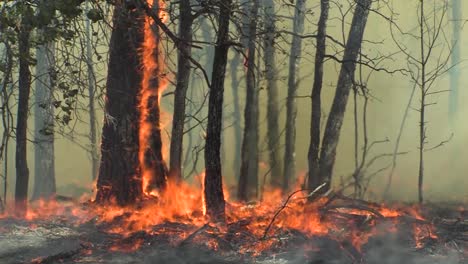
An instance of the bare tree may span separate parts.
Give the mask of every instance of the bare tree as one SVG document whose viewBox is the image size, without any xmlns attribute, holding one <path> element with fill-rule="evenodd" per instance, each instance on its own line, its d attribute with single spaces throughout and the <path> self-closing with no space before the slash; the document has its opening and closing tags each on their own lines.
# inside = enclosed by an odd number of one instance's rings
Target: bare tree
<svg viewBox="0 0 468 264">
<path fill-rule="evenodd" d="M 279 148 L 280 138 L 280 131 L 279 124 L 280 116 L 278 94 L 276 59 L 275 37 L 276 31 L 276 25 L 275 4 L 274 0 L 264 0 L 263 8 L 264 12 L 264 29 L 265 33 L 264 42 L 264 53 L 265 75 L 267 83 L 268 100 L 267 101 L 267 115 L 268 131 L 267 135 L 268 139 L 269 163 L 271 174 L 271 185 L 275 187 L 282 187 L 282 166 Z"/>
<path fill-rule="evenodd" d="M 256 198 L 258 194 L 258 163 L 259 159 L 258 154 L 258 146 L 259 130 L 258 126 L 259 110 L 259 90 L 256 84 L 256 44 L 257 20 L 259 5 L 259 0 L 253 0 L 250 7 L 250 11 L 249 15 L 250 21 L 248 36 L 248 47 L 246 88 L 246 101 L 244 115 L 245 124 L 244 129 L 244 134 L 242 146 L 241 168 L 239 177 L 238 194 L 238 198 L 241 200 L 246 201 L 251 198 Z"/>
<path fill-rule="evenodd" d="M 295 177 L 296 171 L 295 147 L 296 137 L 296 123 L 297 107 L 296 102 L 298 82 L 298 73 L 302 50 L 302 36 L 304 29 L 304 24 L 306 8 L 305 4 L 305 0 L 296 0 L 293 31 L 294 35 L 293 35 L 289 60 L 288 90 L 287 101 L 286 125 L 285 132 L 285 153 L 284 158 L 283 189 L 288 189 L 290 178 Z"/>
<path fill-rule="evenodd" d="M 54 139 L 54 102 L 54 90 L 56 74 L 55 65 L 55 41 L 46 41 L 38 47 L 36 51 L 36 55 L 37 63 L 36 68 L 35 95 L 35 103 L 34 107 L 35 111 L 35 168 L 34 172 L 35 176 L 33 195 L 33 199 L 49 199 L 55 196 L 56 191 L 55 172 Z M 44 29 L 39 29 L 39 34 L 45 35 Z"/>
<path fill-rule="evenodd" d="M 233 7 L 232 0 L 227 0 L 216 2 L 219 8 L 218 21 L 218 29 L 213 66 L 212 81 L 210 86 L 209 105 L 208 120 L 205 151 L 205 168 L 204 191 L 206 213 L 214 221 L 223 221 L 225 216 L 225 203 L 222 185 L 222 171 L 220 157 L 220 152 L 222 125 L 223 109 L 224 84 L 226 71 L 227 59 L 230 44 L 228 43 L 229 37 L 229 23 Z"/>
<path fill-rule="evenodd" d="M 182 165 L 183 143 L 185 117 L 186 99 L 187 91 L 189 84 L 191 68 L 191 63 L 188 56 L 191 56 L 192 28 L 193 20 L 190 0 L 181 0 L 179 4 L 180 8 L 179 31 L 179 38 L 182 42 L 178 50 L 178 67 L 176 79 L 177 80 L 174 97 L 174 110 L 172 126 L 172 130 L 170 152 L 170 167 L 169 176 L 178 181 L 181 179 Z"/>
<path fill-rule="evenodd" d="M 319 167 L 319 157 L 321 133 L 320 129 L 321 123 L 322 104 L 321 103 L 321 94 L 323 83 L 323 70 L 326 53 L 326 31 L 330 5 L 329 0 L 321 0 L 320 4 L 321 10 L 318 25 L 317 39 L 315 60 L 314 77 L 312 92 L 312 106 L 311 121 L 310 134 L 311 138 L 308 155 L 308 164 L 309 168 L 308 181 L 308 188 L 313 190 L 320 186 Z"/>
<path fill-rule="evenodd" d="M 357 0 L 355 9 L 344 53 L 343 60 L 338 80 L 335 96 L 325 128 L 320 155 L 319 168 L 319 180 L 316 182 L 327 183 L 326 187 L 321 190 L 327 192 L 331 186 L 332 174 L 336 156 L 336 152 L 339 140 L 342 125 L 349 95 L 353 85 L 357 58 L 361 49 L 362 42 L 372 0 Z"/>
<path fill-rule="evenodd" d="M 97 130 L 96 126 L 97 122 L 96 117 L 96 108 L 95 104 L 96 88 L 95 86 L 96 80 L 93 61 L 93 56 L 92 37 L 93 33 L 91 31 L 91 19 L 86 17 L 86 57 L 88 89 L 88 93 L 89 99 L 88 103 L 89 111 L 89 126 L 90 152 L 92 161 L 91 172 L 92 178 L 94 181 L 97 177 L 99 162 L 99 157 L 97 147 Z M 86 1 L 86 9 L 90 10 L 89 9 L 89 1 Z"/>
</svg>

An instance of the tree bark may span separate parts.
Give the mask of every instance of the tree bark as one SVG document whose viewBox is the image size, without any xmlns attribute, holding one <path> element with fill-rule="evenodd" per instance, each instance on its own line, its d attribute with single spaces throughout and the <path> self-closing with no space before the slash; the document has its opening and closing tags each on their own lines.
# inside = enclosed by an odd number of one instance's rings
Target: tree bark
<svg viewBox="0 0 468 264">
<path fill-rule="evenodd" d="M 207 133 L 205 151 L 205 168 L 204 193 L 206 213 L 213 221 L 223 221 L 225 217 L 225 203 L 222 185 L 222 171 L 220 159 L 220 152 L 222 125 L 223 101 L 225 75 L 227 62 L 227 58 L 229 47 L 228 41 L 229 35 L 229 25 L 232 9 L 232 0 L 218 1 L 219 8 L 218 29 L 213 66 L 212 82 L 210 88 Z"/>
<path fill-rule="evenodd" d="M 264 53 L 265 72 L 267 84 L 268 99 L 267 104 L 268 141 L 269 163 L 271 174 L 270 184 L 274 187 L 281 187 L 283 182 L 282 177 L 282 166 L 279 148 L 280 138 L 280 132 L 279 123 L 280 117 L 277 80 L 275 37 L 276 29 L 275 22 L 276 24 L 275 5 L 274 0 L 265 0 L 264 7 L 265 34 L 264 45 Z"/>
<path fill-rule="evenodd" d="M 363 37 L 372 0 L 359 0 L 356 5 L 350 30 L 344 53 L 343 61 L 340 72 L 334 99 L 325 130 L 320 155 L 320 170 L 319 174 L 320 178 L 318 182 L 322 183 L 327 182 L 326 186 L 322 188 L 322 192 L 328 191 L 331 186 L 332 175 L 340 133 L 349 96 L 353 83 L 357 57 L 361 48 Z"/>
<path fill-rule="evenodd" d="M 37 48 L 36 55 L 37 60 L 36 71 L 37 78 L 35 84 L 35 143 L 34 147 L 35 153 L 35 179 L 34 184 L 33 199 L 49 199 L 54 197 L 56 193 L 55 170 L 54 143 L 54 98 L 53 94 L 55 83 L 55 42 L 53 41 L 41 45 Z"/>
<path fill-rule="evenodd" d="M 191 68 L 191 64 L 187 56 L 191 56 L 192 26 L 193 21 L 191 11 L 190 0 L 181 0 L 179 4 L 180 5 L 179 24 L 179 37 L 182 41 L 178 51 L 178 67 L 176 79 L 176 85 L 174 97 L 174 105 L 170 153 L 170 167 L 169 178 L 179 181 L 181 181 L 183 145 L 184 127 L 186 112 L 186 97 L 189 84 Z"/>
<path fill-rule="evenodd" d="M 101 149 L 101 159 L 97 186 L 98 190 L 96 199 L 98 203 L 115 202 L 121 205 L 130 204 L 139 199 L 142 194 L 142 186 L 138 155 L 139 151 L 139 123 L 138 100 L 142 77 L 141 70 L 142 66 L 139 59 L 138 52 L 143 40 L 143 24 L 144 20 L 140 12 L 133 10 L 129 10 L 121 4 L 117 4 L 114 11 L 113 28 L 110 43 L 110 55 L 106 92 L 105 115 L 103 127 Z"/>
<path fill-rule="evenodd" d="M 96 91 L 95 84 L 96 80 L 93 62 L 92 40 L 91 23 L 89 18 L 86 18 L 86 48 L 87 52 L 86 61 L 87 65 L 88 93 L 89 98 L 88 103 L 90 129 L 89 133 L 90 143 L 90 151 L 92 162 L 91 171 L 92 179 L 96 181 L 98 171 L 99 161 L 99 156 L 97 148 L 98 144 L 97 139 L 96 117 L 95 102 L 95 95 Z M 89 9 L 89 0 L 86 3 L 86 8 Z"/>
<path fill-rule="evenodd" d="M 163 55 L 160 44 L 160 30 L 151 18 L 146 20 L 145 38 L 142 55 L 143 65 L 143 71 L 142 90 L 140 96 L 140 123 L 140 160 L 140 164 L 143 175 L 144 187 L 143 191 L 148 193 L 156 189 L 160 190 L 165 187 L 168 170 L 163 157 L 162 148 L 163 146 L 161 133 L 160 106 L 160 92 L 165 81 L 163 75 L 164 62 Z M 153 5 L 154 13 L 159 15 L 160 11 L 159 1 L 155 1 Z"/>
<path fill-rule="evenodd" d="M 294 35 L 292 41 L 290 53 L 289 64 L 288 89 L 285 137 L 285 145 L 283 189 L 287 190 L 289 186 L 289 182 L 292 177 L 295 177 L 296 171 L 295 147 L 296 135 L 296 121 L 297 109 L 296 100 L 298 83 L 298 72 L 302 49 L 302 38 L 300 37 L 303 33 L 304 29 L 305 11 L 305 0 L 297 0 L 295 8 L 294 25 L 293 29 Z"/>
<path fill-rule="evenodd" d="M 329 9 L 329 0 L 321 0 L 321 11 L 318 26 L 316 50 L 314 74 L 314 79 L 312 91 L 312 105 L 311 122 L 310 133 L 311 139 L 308 154 L 308 165 L 309 169 L 308 176 L 308 189 L 313 190 L 320 186 L 319 167 L 319 157 L 321 134 L 320 128 L 321 122 L 321 94 L 323 83 L 323 71 L 326 52 L 326 32 Z"/>
<path fill-rule="evenodd" d="M 243 201 L 246 201 L 253 198 L 256 198 L 258 193 L 258 163 L 259 159 L 258 154 L 258 145 L 259 133 L 258 129 L 259 107 L 259 91 L 256 84 L 256 70 L 255 66 L 256 50 L 256 42 L 257 20 L 259 4 L 259 0 L 254 0 L 251 5 L 248 41 L 247 75 L 246 82 L 246 102 L 244 114 L 245 125 L 244 128 L 244 134 L 242 146 L 241 168 L 238 189 L 238 198 Z"/>
<path fill-rule="evenodd" d="M 23 14 L 18 34 L 19 58 L 19 88 L 16 133 L 16 154 L 15 158 L 16 174 L 15 199 L 15 204 L 16 214 L 19 216 L 23 216 L 26 214 L 27 206 L 29 179 L 29 170 L 27 162 L 27 125 L 29 109 L 29 100 L 31 85 L 30 56 L 30 41 L 31 25 L 27 14 Z M 29 14 L 32 15 L 32 10 Z"/>
</svg>

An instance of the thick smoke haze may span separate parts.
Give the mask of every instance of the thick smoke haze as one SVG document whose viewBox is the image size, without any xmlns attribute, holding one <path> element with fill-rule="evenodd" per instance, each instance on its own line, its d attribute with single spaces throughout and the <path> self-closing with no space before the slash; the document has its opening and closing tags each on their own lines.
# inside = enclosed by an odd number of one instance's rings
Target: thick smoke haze
<svg viewBox="0 0 468 264">
<path fill-rule="evenodd" d="M 468 124 L 465 120 L 468 106 L 462 102 L 468 101 L 468 67 L 467 63 L 468 29 L 461 24 L 461 37 L 456 44 L 461 46 L 460 64 L 454 66 L 460 70 L 459 107 L 457 113 L 449 113 L 449 91 L 432 95 L 428 101 L 435 104 L 427 109 L 427 149 L 432 148 L 449 139 L 446 144 L 426 153 L 424 190 L 426 199 L 432 201 L 449 200 L 468 201 L 468 182 L 467 177 L 468 163 L 464 160 L 468 155 Z M 375 145 L 370 151 L 368 160 L 378 155 L 392 153 L 406 106 L 413 86 L 409 76 L 400 72 L 390 73 L 379 71 L 371 74 L 367 86 L 372 96 L 368 108 L 368 142 L 387 141 Z M 375 1 L 365 34 L 363 52 L 372 58 L 394 54 L 377 66 L 391 71 L 408 67 L 408 57 L 399 51 L 391 35 L 389 18 L 393 17 L 394 22 L 402 31 L 416 33 L 418 24 L 417 7 L 419 1 L 412 0 Z M 57 135 L 55 144 L 57 185 L 59 195 L 80 195 L 71 191 L 70 184 L 87 189 L 91 189 L 91 157 L 86 150 L 90 142 L 86 137 L 88 126 L 85 122 L 76 122 L 72 143 L 69 136 Z M 420 98 L 416 91 L 401 140 L 400 151 L 409 153 L 399 156 L 389 199 L 412 202 L 417 199 L 419 121 L 417 109 Z M 297 100 L 298 104 L 296 153 L 298 177 L 307 173 L 307 153 L 310 140 L 310 96 L 312 88 L 315 39 L 304 38 L 300 69 L 300 80 Z M 351 94 L 340 140 L 334 175 L 335 185 L 351 176 L 354 168 L 354 131 L 353 98 Z M 233 169 L 234 124 L 243 124 L 243 120 L 232 120 L 233 104 L 231 78 L 228 70 L 225 104 L 224 162 L 223 171 L 227 185 L 234 185 L 236 173 Z M 280 93 L 281 125 L 284 125 L 287 88 L 287 59 L 292 26 L 285 18 L 276 26 L 284 33 L 277 39 L 278 81 Z M 331 5 L 329 33 L 336 41 L 343 42 L 349 29 L 352 12 L 347 13 L 344 23 L 339 20 L 347 11 L 350 1 L 337 1 Z M 331 106 L 339 70 L 339 64 L 330 59 L 325 63 L 325 76 L 323 94 L 323 111 L 325 118 Z M 260 180 L 267 171 L 266 107 L 267 93 L 263 88 L 260 93 L 261 107 L 261 135 L 259 144 L 261 152 Z M 382 199 L 382 195 L 389 173 L 387 169 L 375 175 L 370 183 L 368 195 L 370 199 Z M 308 1 L 305 36 L 315 34 L 319 11 L 319 0 Z M 418 40 L 394 31 L 396 41 L 408 47 L 408 53 L 418 56 Z M 194 102 L 203 102 L 203 96 L 208 90 L 197 77 L 191 89 L 196 89 Z M 434 83 L 434 91 L 450 90 L 450 80 L 448 72 Z M 452 38 L 451 13 L 450 7 L 446 14 L 443 38 L 450 43 Z M 371 174 L 391 165 L 391 157 L 385 157 L 374 163 L 367 173 Z M 294 13 L 292 5 L 277 0 L 282 15 L 292 17 Z M 327 52 L 341 59 L 340 47 L 328 40 Z M 14 158 L 10 158 L 9 183 L 10 195 L 14 187 Z M 173 96 L 166 96 L 161 100 L 169 120 Z M 29 164 L 32 181 L 34 169 L 33 143 L 28 145 Z M 197 145 L 204 136 L 203 129 L 197 128 L 190 133 Z M 441 44 L 435 47 L 433 56 L 450 53 L 450 48 Z M 244 106 L 245 87 L 243 79 L 239 88 L 242 110 Z M 445 1 L 432 0 L 427 2 L 428 10 L 435 4 L 437 11 Z M 203 172 L 203 156 L 201 151 L 196 173 Z M 468 5 L 463 0 L 462 16 L 468 15 Z M 33 117 L 29 119 L 30 129 L 29 138 L 33 138 Z M 87 111 L 80 111 L 80 120 L 88 120 Z M 361 120 L 363 98 L 359 97 L 359 119 Z M 14 142 L 10 142 L 10 157 L 14 157 Z M 361 153 L 363 127 L 360 121 L 360 149 Z M 206 105 L 199 115 L 202 120 L 208 110 Z M 370 72 L 367 67 L 363 67 L 363 74 L 366 79 Z M 100 127 L 103 114 L 99 107 L 98 117 Z M 191 172 L 192 162 L 185 169 L 185 173 Z M 239 68 L 239 74 L 243 75 L 245 71 Z M 163 134 L 168 145 L 167 133 Z M 263 79 L 260 87 L 266 87 Z M 187 148 L 183 151 L 197 152 Z M 197 32 L 200 39 L 203 32 Z M 229 56 L 234 56 L 234 48 Z M 285 146 L 282 138 L 280 146 Z M 169 92 L 175 88 L 170 85 Z M 175 57 L 175 52 L 168 57 Z M 169 125 L 164 129 L 171 130 Z"/>
</svg>

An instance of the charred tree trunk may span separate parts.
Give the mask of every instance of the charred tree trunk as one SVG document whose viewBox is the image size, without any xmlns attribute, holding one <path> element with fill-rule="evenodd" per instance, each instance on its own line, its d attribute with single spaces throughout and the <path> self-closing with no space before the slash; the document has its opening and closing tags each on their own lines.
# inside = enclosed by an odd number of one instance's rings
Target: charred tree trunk
<svg viewBox="0 0 468 264">
<path fill-rule="evenodd" d="M 331 110 L 328 118 L 325 130 L 320 154 L 319 179 L 317 182 L 321 184 L 325 182 L 328 184 L 322 190 L 322 192 L 329 190 L 331 186 L 332 175 L 340 133 L 348 100 L 349 95 L 352 88 L 356 66 L 357 57 L 361 48 L 363 37 L 372 0 L 359 0 L 356 5 L 351 26 L 346 45 L 342 64 L 339 76 L 335 95 Z"/>
<path fill-rule="evenodd" d="M 238 188 L 238 198 L 243 201 L 246 201 L 252 198 L 256 198 L 258 193 L 258 138 L 259 133 L 258 129 L 259 107 L 259 91 L 256 84 L 256 70 L 255 66 L 256 50 L 256 43 L 257 19 L 259 4 L 259 0 L 254 0 L 251 7 L 250 16 L 250 20 L 248 40 L 248 53 L 246 86 L 247 86 L 246 102 L 244 114 L 245 125 L 244 128 L 244 134 L 242 146 L 242 150 L 241 167 Z"/>
<path fill-rule="evenodd" d="M 225 203 L 222 185 L 222 171 L 220 159 L 220 152 L 222 124 L 224 85 L 227 61 L 227 57 L 229 48 L 228 40 L 229 36 L 229 25 L 232 9 L 232 0 L 218 1 L 219 8 L 218 29 L 213 66 L 212 81 L 210 89 L 208 120 L 205 153 L 205 167 L 204 194 L 206 211 L 208 216 L 215 221 L 223 221 L 225 216 Z"/>
<path fill-rule="evenodd" d="M 174 105 L 170 153 L 170 168 L 169 177 L 178 181 L 181 180 L 183 145 L 184 127 L 186 112 L 186 97 L 189 84 L 191 68 L 191 64 L 188 57 L 191 53 L 192 29 L 193 20 L 191 12 L 191 7 L 190 0 L 181 0 L 180 2 L 179 37 L 182 41 L 178 51 L 178 66 L 176 81 L 177 81 L 174 98 Z"/>
<path fill-rule="evenodd" d="M 275 187 L 282 187 L 282 166 L 279 148 L 280 138 L 280 131 L 279 124 L 280 116 L 278 94 L 276 60 L 275 38 L 276 30 L 275 22 L 276 18 L 275 13 L 275 5 L 274 0 L 265 0 L 264 9 L 265 33 L 266 31 L 264 42 L 264 57 L 265 71 L 267 83 L 268 100 L 267 103 L 268 143 L 269 159 L 271 174 L 271 185 Z"/>
<path fill-rule="evenodd" d="M 103 127 L 101 149 L 101 161 L 98 180 L 96 201 L 102 203 L 114 201 L 122 205 L 133 203 L 142 196 L 142 183 L 138 165 L 139 137 L 139 126 L 138 99 L 141 81 L 141 66 L 137 52 L 143 40 L 143 18 L 137 10 L 131 10 L 119 3 L 114 9 L 113 28 L 110 43 L 110 57 L 106 93 L 105 116 Z"/>
<path fill-rule="evenodd" d="M 89 99 L 88 104 L 90 129 L 89 134 L 90 143 L 91 147 L 90 151 L 92 162 L 91 171 L 92 179 L 96 181 L 98 170 L 99 160 L 99 156 L 97 148 L 97 137 L 95 101 L 96 88 L 95 86 L 96 80 L 93 62 L 92 40 L 91 23 L 90 19 L 86 17 L 86 52 L 87 50 L 86 60 L 87 65 L 88 93 Z M 86 8 L 89 9 L 89 0 L 86 3 Z"/>
<path fill-rule="evenodd" d="M 24 216 L 27 210 L 27 206 L 29 179 L 29 171 L 27 161 L 27 125 L 29 109 L 29 100 L 31 85 L 30 56 L 30 41 L 31 25 L 29 18 L 33 16 L 32 11 L 28 6 L 27 8 L 30 14 L 23 14 L 19 28 L 18 36 L 19 56 L 19 89 L 17 115 L 16 136 L 16 155 L 15 159 L 16 173 L 15 200 L 15 207 L 17 215 Z"/>
<path fill-rule="evenodd" d="M 163 147 L 160 122 L 161 124 L 160 99 L 160 90 L 165 81 L 163 76 L 164 60 L 160 42 L 160 29 L 152 19 L 148 19 L 145 30 L 145 40 L 142 47 L 143 51 L 141 56 L 143 61 L 143 71 L 142 90 L 140 96 L 140 122 L 140 156 L 140 163 L 143 175 L 144 187 L 144 192 L 150 192 L 155 189 L 161 190 L 165 187 L 168 170 L 163 157 L 162 148 Z M 152 7 L 155 14 L 160 14 L 160 9 L 159 2 L 156 0 Z"/>
<path fill-rule="evenodd" d="M 296 122 L 297 108 L 296 101 L 298 82 L 298 72 L 300 60 L 301 58 L 302 40 L 301 36 L 304 30 L 305 10 L 305 0 L 297 0 L 295 8 L 294 25 L 293 31 L 295 32 L 292 40 L 289 63 L 288 89 L 286 121 L 285 136 L 285 144 L 283 189 L 287 190 L 289 186 L 289 182 L 292 177 L 295 177 L 296 170 L 295 165 L 296 165 L 295 154 L 296 128 Z"/>
<path fill-rule="evenodd" d="M 33 196 L 33 199 L 49 199 L 54 197 L 56 193 L 55 168 L 54 145 L 54 98 L 53 93 L 55 84 L 55 42 L 49 42 L 38 46 L 36 53 L 37 62 L 36 69 L 36 74 L 37 78 L 35 82 L 35 146 L 35 168 L 34 172 L 35 176 Z"/>
<path fill-rule="evenodd" d="M 309 169 L 308 178 L 308 189 L 313 190 L 320 186 L 319 167 L 319 157 L 321 133 L 320 129 L 321 121 L 321 94 L 323 83 L 323 71 L 326 52 L 326 30 L 329 11 L 329 0 L 321 0 L 321 11 L 318 26 L 316 50 L 314 74 L 314 79 L 312 91 L 312 104 L 311 123 L 310 132 L 311 140 L 308 153 L 308 165 Z"/>
</svg>

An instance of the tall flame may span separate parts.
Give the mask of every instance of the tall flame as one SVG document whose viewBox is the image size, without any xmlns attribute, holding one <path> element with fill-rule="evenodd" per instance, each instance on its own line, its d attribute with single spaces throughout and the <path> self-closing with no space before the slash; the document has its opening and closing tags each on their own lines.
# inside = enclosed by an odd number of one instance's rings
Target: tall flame
<svg viewBox="0 0 468 264">
<path fill-rule="evenodd" d="M 154 124 L 147 118 L 151 110 L 147 108 L 156 97 L 159 106 L 162 93 L 168 84 L 168 80 L 164 75 L 164 71 L 165 67 L 163 50 L 160 43 L 160 37 L 155 28 L 154 22 L 151 17 L 146 17 L 144 25 L 144 41 L 141 50 L 142 63 L 143 67 L 140 100 L 140 120 L 139 143 L 140 147 L 139 154 L 139 159 L 142 177 L 143 191 L 146 192 L 152 176 L 152 171 L 145 161 L 145 153 L 149 144 L 151 133 L 153 127 L 160 127 L 161 123 Z M 158 10 L 160 19 L 164 22 L 167 20 L 168 15 L 165 11 L 165 0 L 158 0 Z M 146 0 L 150 7 L 154 7 L 154 0 Z"/>
</svg>

